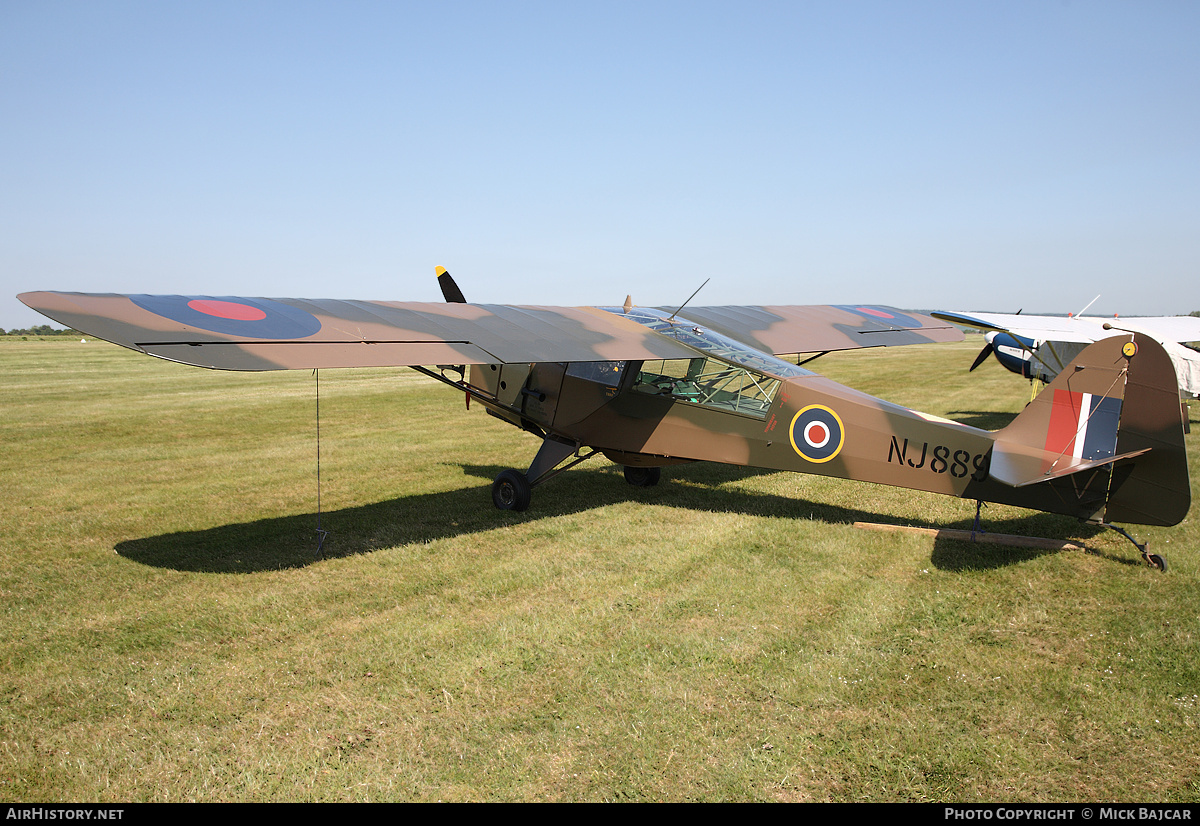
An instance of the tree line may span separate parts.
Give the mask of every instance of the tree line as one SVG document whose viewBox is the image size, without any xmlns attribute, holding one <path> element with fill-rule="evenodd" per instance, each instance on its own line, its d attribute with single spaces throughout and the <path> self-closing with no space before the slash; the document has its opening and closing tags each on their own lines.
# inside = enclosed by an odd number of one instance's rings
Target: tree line
<svg viewBox="0 0 1200 826">
<path fill-rule="evenodd" d="M 0 327 L 0 335 L 19 336 L 78 336 L 82 333 L 73 329 L 54 328 L 48 325 L 40 325 L 35 327 L 23 329 L 14 329 L 6 331 Z"/>
</svg>

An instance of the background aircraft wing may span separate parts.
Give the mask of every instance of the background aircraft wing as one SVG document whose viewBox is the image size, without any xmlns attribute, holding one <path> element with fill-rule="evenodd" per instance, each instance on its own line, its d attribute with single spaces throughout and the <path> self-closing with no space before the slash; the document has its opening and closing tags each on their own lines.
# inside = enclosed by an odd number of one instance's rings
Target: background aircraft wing
<svg viewBox="0 0 1200 826">
<path fill-rule="evenodd" d="M 692 358 L 695 352 L 630 320 L 596 308 L 532 307 L 454 303 L 416 303 L 195 296 L 171 296 L 30 292 L 18 296 L 28 306 L 73 329 L 145 353 L 196 366 L 245 371 L 347 367 Z"/>
<path fill-rule="evenodd" d="M 894 346 L 962 340 L 962 332 L 953 325 L 924 314 L 878 305 L 795 305 L 791 306 L 728 306 L 684 307 L 679 312 L 680 316 L 728 337 L 776 355 L 824 352 L 880 346 Z M 671 313 L 676 308 L 656 308 Z"/>
<path fill-rule="evenodd" d="M 980 329 L 1000 331 L 1035 340 L 1087 343 L 1126 331 L 1143 333 L 1163 342 L 1183 342 L 1200 341 L 1200 317 L 1187 316 L 1155 317 L 1101 318 L 1088 316 L 1068 317 L 945 311 L 932 312 L 934 318 Z M 1103 329 L 1107 323 L 1112 329 Z"/>
<path fill-rule="evenodd" d="M 962 325 L 985 330 L 1005 332 L 1028 339 L 1089 343 L 1116 333 L 1107 333 L 1096 319 L 1084 318 L 968 312 L 935 311 L 931 314 L 936 318 Z"/>
<path fill-rule="evenodd" d="M 1110 323 L 1115 327 L 1145 334 L 1164 342 L 1200 342 L 1200 317 L 1190 316 L 1174 316 L 1170 317 L 1134 317 L 1113 319 Z"/>
</svg>

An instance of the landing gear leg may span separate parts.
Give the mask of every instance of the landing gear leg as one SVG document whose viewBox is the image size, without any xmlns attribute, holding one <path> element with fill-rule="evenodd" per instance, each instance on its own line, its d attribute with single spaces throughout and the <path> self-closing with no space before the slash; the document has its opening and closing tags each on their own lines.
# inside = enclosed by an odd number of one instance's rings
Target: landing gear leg
<svg viewBox="0 0 1200 826">
<path fill-rule="evenodd" d="M 526 474 L 514 469 L 505 469 L 495 479 L 492 490 L 493 503 L 501 510 L 525 511 L 530 505 L 532 488 L 552 478 L 562 472 L 597 454 L 596 449 L 580 455 L 578 444 L 561 441 L 548 436 L 543 440 L 543 444 Z M 575 457 L 565 464 L 561 463 L 570 457 Z"/>
<path fill-rule="evenodd" d="M 1101 523 L 1103 527 L 1106 527 L 1119 533 L 1129 540 L 1140 553 L 1142 558 L 1148 566 L 1161 572 L 1165 572 L 1167 568 L 1165 559 L 1161 555 L 1148 552 L 1147 543 L 1138 543 L 1123 529 L 1118 526 L 1106 523 Z"/>
</svg>

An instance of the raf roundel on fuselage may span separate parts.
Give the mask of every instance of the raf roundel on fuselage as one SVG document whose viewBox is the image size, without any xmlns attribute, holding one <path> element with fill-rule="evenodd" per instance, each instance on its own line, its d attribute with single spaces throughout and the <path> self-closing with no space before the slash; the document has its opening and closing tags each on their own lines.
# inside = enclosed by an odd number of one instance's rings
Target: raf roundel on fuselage
<svg viewBox="0 0 1200 826">
<path fill-rule="evenodd" d="M 792 446 L 800 456 L 814 463 L 828 462 L 837 456 L 845 442 L 845 429 L 841 419 L 835 411 L 824 405 L 814 404 L 805 407 L 796 413 L 792 420 L 790 433 Z"/>
</svg>

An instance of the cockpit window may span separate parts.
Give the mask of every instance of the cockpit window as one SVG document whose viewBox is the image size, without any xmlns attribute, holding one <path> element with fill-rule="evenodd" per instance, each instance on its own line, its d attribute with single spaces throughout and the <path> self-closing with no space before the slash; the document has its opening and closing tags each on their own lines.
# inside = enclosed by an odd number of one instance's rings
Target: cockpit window
<svg viewBox="0 0 1200 826">
<path fill-rule="evenodd" d="M 646 361 L 642 365 L 633 385 L 634 392 L 669 396 L 677 400 L 760 418 L 766 416 L 781 380 L 718 359 L 700 357 L 692 359 Z"/>
<path fill-rule="evenodd" d="M 662 311 L 646 308 L 603 308 L 610 312 L 628 318 L 706 355 L 691 359 L 644 361 L 632 385 L 635 392 L 669 396 L 676 400 L 765 419 L 782 379 L 816 374 L 677 316 L 669 316 Z"/>
<path fill-rule="evenodd" d="M 580 378 L 614 387 L 619 386 L 626 363 L 625 361 L 606 361 L 602 362 L 573 362 L 569 364 L 566 371 L 566 375 Z"/>
</svg>

